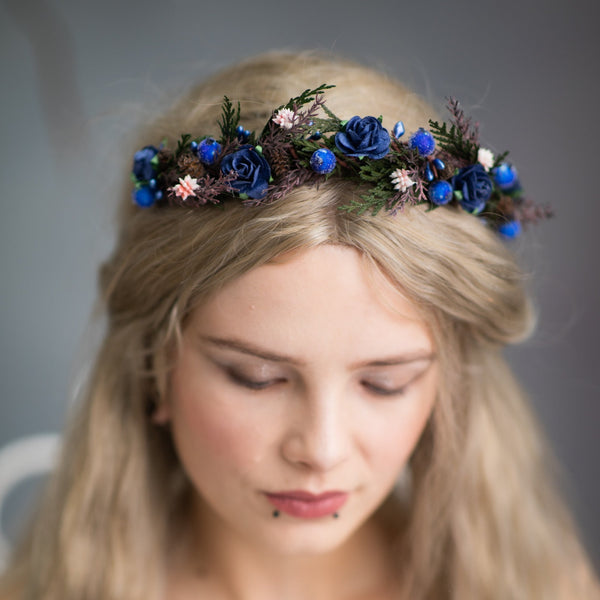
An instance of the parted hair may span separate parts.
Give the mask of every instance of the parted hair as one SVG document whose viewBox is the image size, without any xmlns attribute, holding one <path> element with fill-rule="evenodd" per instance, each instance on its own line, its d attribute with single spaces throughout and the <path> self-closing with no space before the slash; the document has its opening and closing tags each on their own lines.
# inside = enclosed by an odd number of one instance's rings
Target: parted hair
<svg viewBox="0 0 600 600">
<path fill-rule="evenodd" d="M 169 550 L 185 522 L 190 485 L 183 473 L 167 429 L 156 426 L 148 416 L 165 395 L 173 352 L 190 311 L 228 282 L 286 252 L 328 243 L 357 248 L 370 268 L 412 301 L 431 330 L 441 370 L 441 382 L 432 416 L 410 460 L 410 491 L 402 502 L 391 497 L 381 509 L 389 523 L 404 598 L 415 600 L 595 599 L 599 588 L 553 480 L 550 453 L 524 396 L 501 355 L 505 345 L 521 341 L 531 333 L 534 319 L 523 275 L 507 247 L 475 217 L 450 206 L 427 212 L 423 206 L 410 207 L 395 215 L 348 212 L 338 209 L 361 192 L 352 184 L 332 178 L 318 188 L 296 188 L 284 198 L 253 209 L 232 198 L 221 207 L 138 209 L 130 201 L 130 184 L 124 185 L 116 247 L 100 270 L 100 302 L 107 319 L 106 333 L 87 384 L 70 419 L 59 464 L 48 484 L 33 521 L 1 581 L 6 597 L 33 600 L 148 600 L 161 598 Z M 243 127 L 260 130 L 275 108 L 305 89 L 332 82 L 337 87 L 327 92 L 328 105 L 340 118 L 381 114 L 388 127 L 401 117 L 409 131 L 426 124 L 433 111 L 422 99 L 390 77 L 360 65 L 314 53 L 271 53 L 244 61 L 205 80 L 144 129 L 127 152 L 167 137 L 173 144 L 182 132 L 214 133 L 223 95 L 241 103 Z"/>
</svg>

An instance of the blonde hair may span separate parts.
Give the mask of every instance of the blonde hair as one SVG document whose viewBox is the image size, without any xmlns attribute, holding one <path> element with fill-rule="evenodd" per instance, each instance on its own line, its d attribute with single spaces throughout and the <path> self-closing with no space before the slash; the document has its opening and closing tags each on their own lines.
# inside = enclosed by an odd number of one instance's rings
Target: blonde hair
<svg viewBox="0 0 600 600">
<path fill-rule="evenodd" d="M 85 395 L 67 431 L 62 457 L 31 528 L 3 579 L 4 590 L 20 590 L 17 597 L 32 600 L 128 600 L 160 598 L 168 543 L 177 527 L 185 527 L 185 502 L 189 489 L 167 431 L 150 423 L 147 409 L 164 394 L 171 352 L 190 309 L 228 282 L 288 251 L 325 244 L 341 244 L 357 248 L 369 263 L 412 300 L 430 326 L 439 353 L 442 383 L 433 415 L 411 459 L 412 495 L 407 509 L 391 505 L 399 576 L 406 598 L 423 599 L 591 598 L 598 589 L 569 517 L 548 475 L 548 451 L 521 392 L 500 354 L 503 346 L 528 336 L 534 320 L 521 273 L 509 251 L 475 218 L 451 207 L 427 212 L 418 206 L 395 216 L 346 213 L 338 208 L 359 192 L 346 182 L 331 180 L 317 189 L 297 188 L 282 200 L 253 210 L 229 200 L 223 210 L 170 208 L 142 211 L 131 206 L 128 187 L 122 205 L 120 233 L 116 249 L 101 271 L 101 288 L 109 326 Z M 292 55 L 272 53 L 247 61 L 209 78 L 145 131 L 140 145 L 189 131 L 214 132 L 223 94 L 241 102 L 244 127 L 258 130 L 270 116 L 272 109 L 304 89 L 326 82 L 338 85 L 328 93 L 328 106 L 343 118 L 381 113 L 388 127 L 400 114 L 409 131 L 424 124 L 433 111 L 418 97 L 388 77 L 355 64 L 310 53 Z"/>
</svg>

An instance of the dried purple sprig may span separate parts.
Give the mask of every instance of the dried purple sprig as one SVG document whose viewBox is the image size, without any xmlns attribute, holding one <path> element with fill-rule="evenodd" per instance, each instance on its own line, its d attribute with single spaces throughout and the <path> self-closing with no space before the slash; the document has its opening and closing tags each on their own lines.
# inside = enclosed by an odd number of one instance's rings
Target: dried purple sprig
<svg viewBox="0 0 600 600">
<path fill-rule="evenodd" d="M 189 196 L 185 199 L 177 195 L 172 188 L 167 195 L 169 205 L 174 206 L 191 207 L 195 208 L 206 205 L 207 203 L 218 204 L 220 201 L 220 197 L 226 194 L 232 194 L 234 190 L 231 185 L 236 178 L 236 174 L 230 174 L 214 177 L 207 175 L 197 180 L 198 188 L 194 194 Z"/>
<path fill-rule="evenodd" d="M 447 109 L 451 116 L 450 120 L 456 127 L 461 136 L 466 140 L 475 145 L 479 145 L 479 123 L 473 123 L 471 118 L 467 118 L 458 100 L 453 97 L 447 97 Z"/>
<path fill-rule="evenodd" d="M 516 219 L 525 225 L 537 224 L 540 221 L 553 217 L 555 213 L 553 209 L 548 205 L 539 205 L 528 199 L 523 199 L 521 203 L 516 206 L 514 210 Z"/>
</svg>

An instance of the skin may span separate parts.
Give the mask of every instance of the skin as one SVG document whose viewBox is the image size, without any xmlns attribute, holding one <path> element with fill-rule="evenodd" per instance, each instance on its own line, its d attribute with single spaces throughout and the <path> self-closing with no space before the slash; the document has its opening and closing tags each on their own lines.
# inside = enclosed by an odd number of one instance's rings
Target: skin
<svg viewBox="0 0 600 600">
<path fill-rule="evenodd" d="M 194 539 L 183 560 L 173 567 L 170 597 L 185 598 L 201 591 L 217 598 L 352 598 L 380 590 L 375 597 L 384 597 L 393 570 L 374 513 L 388 496 L 420 438 L 433 407 L 438 385 L 438 371 L 431 336 L 412 305 L 379 274 L 374 279 L 356 249 L 326 245 L 299 251 L 251 271 L 230 283 L 194 311 L 186 326 L 170 381 L 168 397 L 154 418 L 157 422 L 170 424 L 179 457 L 195 490 Z M 282 513 L 277 519 L 264 492 L 344 490 L 350 494 L 337 519 L 329 516 L 305 520 Z M 203 576 L 192 577 L 202 563 Z"/>
</svg>

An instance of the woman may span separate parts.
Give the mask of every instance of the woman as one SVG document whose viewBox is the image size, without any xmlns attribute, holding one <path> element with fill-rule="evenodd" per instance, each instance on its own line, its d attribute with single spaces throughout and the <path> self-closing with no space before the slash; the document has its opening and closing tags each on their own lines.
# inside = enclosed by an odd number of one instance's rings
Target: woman
<svg viewBox="0 0 600 600">
<path fill-rule="evenodd" d="M 269 54 L 248 61 L 209 78 L 143 134 L 142 145 L 190 132 L 198 139 L 183 138 L 176 153 L 151 145 L 136 153 L 134 204 L 127 186 L 117 247 L 100 274 L 108 318 L 107 333 L 86 392 L 66 436 L 63 456 L 32 526 L 3 579 L 4 597 L 33 599 L 342 598 L 479 599 L 483 598 L 595 598 L 599 589 L 568 515 L 547 474 L 547 450 L 521 392 L 500 355 L 503 346 L 524 339 L 532 329 L 532 314 L 520 272 L 497 232 L 516 233 L 521 219 L 544 211 L 519 209 L 520 188 L 513 169 L 477 146 L 475 133 L 456 104 L 452 109 L 462 137 L 452 140 L 447 129 L 430 124 L 446 148 L 439 153 L 427 125 L 431 110 L 421 99 L 382 75 L 356 65 L 312 55 Z M 378 170 L 392 154 L 407 162 L 384 178 Z M 461 154 L 476 153 L 479 165 L 463 165 Z M 381 115 L 383 119 L 339 121 L 357 115 Z M 400 141 L 403 129 L 414 133 L 407 145 Z M 502 200 L 489 209 L 493 192 Z M 281 106 L 304 89 L 313 90 Z"/>
</svg>

